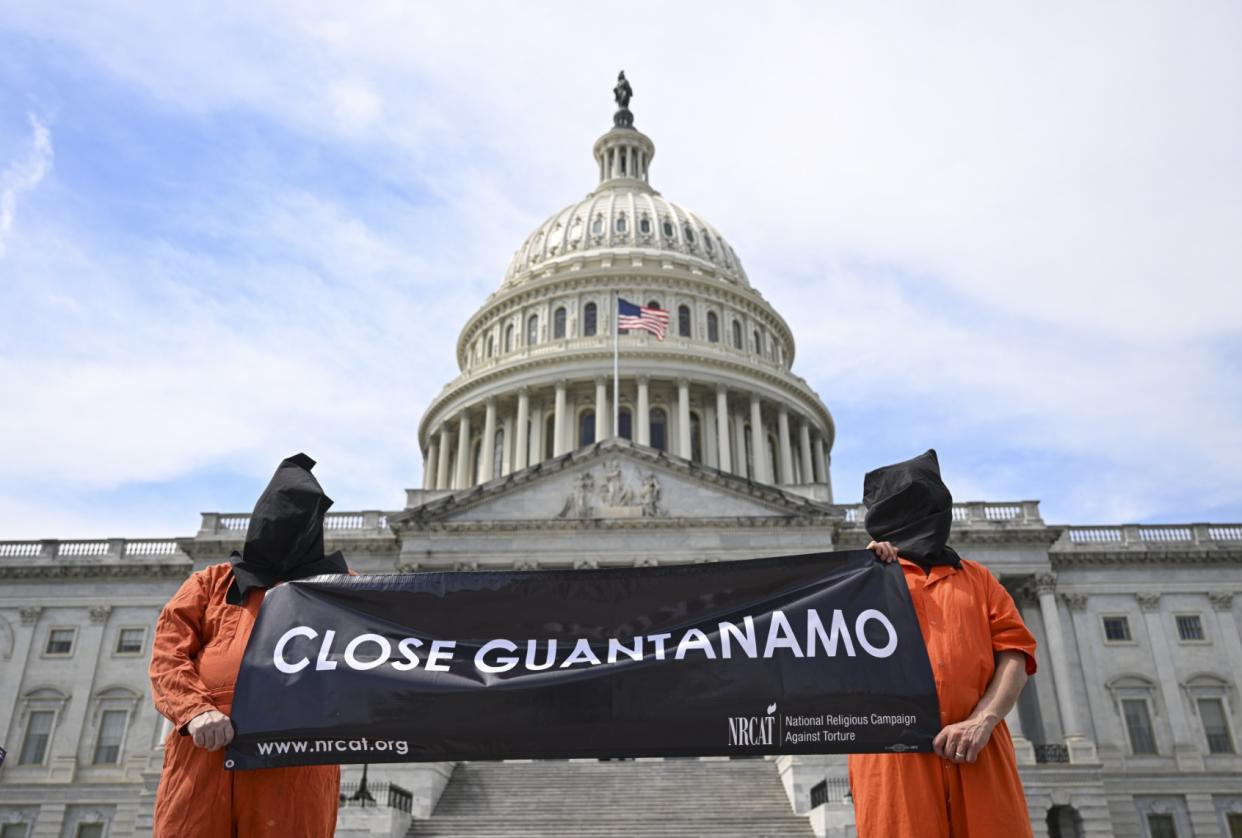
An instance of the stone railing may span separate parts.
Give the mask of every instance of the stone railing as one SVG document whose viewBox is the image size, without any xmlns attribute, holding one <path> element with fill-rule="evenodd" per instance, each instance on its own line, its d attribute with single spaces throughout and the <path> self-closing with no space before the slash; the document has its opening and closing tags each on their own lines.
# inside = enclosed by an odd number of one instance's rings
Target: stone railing
<svg viewBox="0 0 1242 838">
<path fill-rule="evenodd" d="M 385 533 L 390 532 L 388 525 L 388 513 L 376 510 L 357 512 L 330 512 L 325 515 L 324 529 L 330 533 L 352 534 Z M 247 514 L 219 513 L 203 513 L 201 526 L 199 535 L 213 535 L 234 536 L 245 533 L 249 526 L 251 516 Z"/>
<path fill-rule="evenodd" d="M 12 564 L 27 560 L 44 561 L 85 560 L 112 561 L 116 562 L 128 560 L 148 561 L 177 556 L 185 557 L 175 541 L 168 539 L 108 539 L 104 540 L 70 540 L 0 541 L 0 562 Z"/>
<path fill-rule="evenodd" d="M 1018 502 L 966 502 L 953 505 L 953 520 L 956 525 L 995 524 L 1044 524 L 1040 515 L 1038 501 L 1020 501 Z M 866 507 L 860 504 L 842 507 L 846 523 L 862 525 L 866 514 Z"/>
<path fill-rule="evenodd" d="M 1242 544 L 1242 524 L 1139 525 L 1130 524 L 1113 526 L 1067 526 L 1063 539 L 1074 548 L 1126 548 L 1194 546 L 1228 543 Z"/>
</svg>

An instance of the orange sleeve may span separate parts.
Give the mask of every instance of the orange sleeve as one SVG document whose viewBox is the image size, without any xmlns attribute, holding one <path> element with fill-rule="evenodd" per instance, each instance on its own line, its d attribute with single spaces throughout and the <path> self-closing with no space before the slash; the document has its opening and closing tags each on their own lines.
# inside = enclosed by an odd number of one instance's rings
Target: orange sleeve
<svg viewBox="0 0 1242 838">
<path fill-rule="evenodd" d="M 987 593 L 992 650 L 994 654 L 1002 651 L 1013 650 L 1022 652 L 1026 658 L 1026 671 L 1028 676 L 1035 674 L 1037 667 L 1035 655 L 1036 641 L 1024 622 L 1010 594 L 987 569 L 983 568 Z"/>
<path fill-rule="evenodd" d="M 149 673 L 155 707 L 180 731 L 196 716 L 208 710 L 217 709 L 211 700 L 209 692 L 199 677 L 197 656 L 202 647 L 203 630 L 208 597 L 208 592 L 203 573 L 193 573 L 162 610 L 156 628 Z"/>
</svg>

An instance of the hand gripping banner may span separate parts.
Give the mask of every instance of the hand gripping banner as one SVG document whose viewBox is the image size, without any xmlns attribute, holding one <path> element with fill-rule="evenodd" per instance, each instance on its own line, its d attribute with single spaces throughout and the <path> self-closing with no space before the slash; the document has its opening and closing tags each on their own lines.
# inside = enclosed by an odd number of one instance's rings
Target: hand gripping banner
<svg viewBox="0 0 1242 838">
<path fill-rule="evenodd" d="M 929 751 L 940 726 L 937 697 L 928 658 L 901 569 L 879 564 L 868 550 L 660 567 L 562 571 L 433 572 L 366 576 L 322 576 L 279 585 L 268 592 L 244 656 L 232 709 L 236 736 L 226 754 L 226 766 L 240 770 L 291 765 L 378 762 Z"/>
</svg>

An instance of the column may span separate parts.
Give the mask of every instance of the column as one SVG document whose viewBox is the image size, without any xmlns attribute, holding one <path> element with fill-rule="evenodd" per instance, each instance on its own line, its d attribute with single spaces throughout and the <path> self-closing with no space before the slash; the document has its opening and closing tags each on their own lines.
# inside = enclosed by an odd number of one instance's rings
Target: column
<svg viewBox="0 0 1242 838">
<path fill-rule="evenodd" d="M 1036 575 L 1036 586 L 1048 647 L 1048 657 L 1052 666 L 1055 693 L 1064 736 L 1072 761 L 1081 762 L 1088 756 L 1081 747 L 1083 743 L 1089 741 L 1084 735 L 1073 693 L 1070 671 L 1055 592 L 1056 576 L 1050 573 Z M 1094 746 L 1089 748 L 1090 756 L 1094 756 Z"/>
<path fill-rule="evenodd" d="M 720 384 L 716 391 L 716 419 L 719 469 L 728 473 L 733 471 L 731 460 L 728 420 L 728 403 L 727 388 Z"/>
<path fill-rule="evenodd" d="M 814 468 L 814 476 L 815 482 L 822 483 L 828 483 L 828 476 L 826 470 L 826 465 L 825 450 L 822 436 L 817 433 L 814 442 L 814 456 L 813 460 Z"/>
<path fill-rule="evenodd" d="M 812 458 L 809 423 L 804 419 L 799 424 L 799 437 L 801 461 L 801 478 L 803 483 L 814 483 L 814 468 Z"/>
<path fill-rule="evenodd" d="M 514 444 L 514 437 L 515 423 L 513 414 L 510 413 L 504 417 L 503 426 L 503 449 L 501 466 L 502 470 L 502 475 L 506 475 L 514 471 L 513 465 L 515 449 Z"/>
<path fill-rule="evenodd" d="M 734 473 L 742 477 L 751 477 L 745 453 L 746 449 L 745 434 L 745 415 L 741 412 L 734 414 L 734 446 L 736 453 L 736 461 Z"/>
<path fill-rule="evenodd" d="M 702 436 L 701 443 L 702 458 L 704 465 L 715 468 L 719 468 L 719 463 L 717 458 L 718 446 L 716 435 L 716 427 L 715 410 L 711 403 L 705 401 L 700 431 Z"/>
<path fill-rule="evenodd" d="M 650 447 L 649 377 L 640 375 L 637 380 L 637 416 L 633 417 L 637 443 Z"/>
<path fill-rule="evenodd" d="M 608 381 L 604 376 L 595 377 L 595 410 L 594 433 L 596 443 L 608 438 L 609 408 L 607 391 Z"/>
<path fill-rule="evenodd" d="M 529 441 L 530 449 L 530 464 L 536 464 L 541 462 L 547 457 L 544 448 L 545 436 L 544 427 L 546 419 L 542 403 L 531 407 L 530 437 Z"/>
<path fill-rule="evenodd" d="M 763 429 L 760 399 L 758 393 L 752 393 L 750 401 L 751 435 L 752 457 L 754 468 L 753 480 L 768 483 L 772 482 L 768 466 L 766 454 L 766 441 Z"/>
<path fill-rule="evenodd" d="M 518 471 L 527 467 L 529 454 L 529 394 L 526 388 L 522 388 L 519 392 L 518 397 L 516 423 L 514 438 L 514 470 Z"/>
<path fill-rule="evenodd" d="M 447 423 L 440 425 L 439 434 L 439 449 L 440 455 L 437 465 L 436 479 L 434 488 L 438 490 L 450 489 L 450 476 L 449 472 L 450 460 L 451 436 Z"/>
<path fill-rule="evenodd" d="M 428 453 L 424 464 L 423 487 L 424 490 L 434 489 L 439 457 L 439 449 L 438 440 L 433 433 L 428 449 Z"/>
<path fill-rule="evenodd" d="M 496 402 L 494 398 L 488 398 L 485 404 L 485 416 L 483 434 L 480 447 L 479 482 L 484 483 L 494 478 L 494 457 L 495 451 L 494 447 L 496 427 Z"/>
<path fill-rule="evenodd" d="M 686 459 L 692 459 L 689 400 L 689 381 L 684 378 L 677 379 L 678 393 L 678 455 Z"/>
<path fill-rule="evenodd" d="M 781 403 L 778 407 L 778 441 L 781 473 L 779 483 L 790 484 L 795 482 L 794 476 L 792 452 L 787 407 Z"/>
<path fill-rule="evenodd" d="M 1229 591 L 1214 591 L 1207 594 L 1217 616 L 1218 631 L 1217 635 L 1225 649 L 1228 669 L 1233 675 L 1235 688 L 1242 688 L 1242 638 L 1239 634 L 1238 625 L 1233 613 L 1233 593 Z M 1234 736 L 1242 735 L 1242 730 Z"/>
<path fill-rule="evenodd" d="M 457 473 L 454 488 L 460 489 L 469 487 L 471 475 L 469 467 L 470 457 L 470 420 L 468 411 L 463 409 L 460 415 L 457 451 Z"/>
<path fill-rule="evenodd" d="M 558 456 L 566 452 L 568 448 L 566 441 L 565 425 L 567 417 L 566 400 L 566 382 L 562 380 L 555 383 L 553 450 L 552 456 Z"/>
<path fill-rule="evenodd" d="M 1173 738 L 1173 749 L 1178 768 L 1183 771 L 1203 771 L 1204 765 L 1196 734 L 1192 730 L 1187 717 L 1187 708 L 1182 698 L 1172 652 L 1169 646 L 1164 617 L 1160 611 L 1160 593 L 1141 593 L 1136 595 L 1142 611 L 1156 668 L 1157 678 L 1163 702 L 1167 711 Z"/>
</svg>

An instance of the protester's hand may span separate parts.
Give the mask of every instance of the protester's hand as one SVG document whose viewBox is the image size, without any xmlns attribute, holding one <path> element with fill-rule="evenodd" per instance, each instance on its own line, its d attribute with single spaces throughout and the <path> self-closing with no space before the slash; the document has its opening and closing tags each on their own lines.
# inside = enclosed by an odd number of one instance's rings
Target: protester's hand
<svg viewBox="0 0 1242 838">
<path fill-rule="evenodd" d="M 228 744 L 234 738 L 234 731 L 230 719 L 225 715 L 217 710 L 208 710 L 193 718 L 187 725 L 187 730 L 192 738 L 195 745 L 210 751 L 218 750 Z"/>
<path fill-rule="evenodd" d="M 961 722 L 944 727 L 933 740 L 933 748 L 938 755 L 955 763 L 974 763 L 989 740 L 992 733 L 999 720 L 991 716 L 982 715 L 971 717 Z"/>
<path fill-rule="evenodd" d="M 877 542 L 873 541 L 868 544 L 866 549 L 873 551 L 881 562 L 887 564 L 897 561 L 898 557 L 898 548 L 890 542 Z"/>
</svg>

